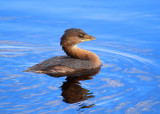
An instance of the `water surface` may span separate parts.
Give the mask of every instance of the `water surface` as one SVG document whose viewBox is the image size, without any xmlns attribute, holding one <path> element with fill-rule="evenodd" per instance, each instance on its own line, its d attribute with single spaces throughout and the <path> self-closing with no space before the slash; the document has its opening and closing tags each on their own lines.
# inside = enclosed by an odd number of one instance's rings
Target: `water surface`
<svg viewBox="0 0 160 114">
<path fill-rule="evenodd" d="M 133 114 L 139 114 L 143 113 L 148 114 L 158 114 L 160 110 L 160 73 L 159 69 L 160 59 L 160 54 L 159 50 L 160 46 L 160 14 L 159 1 L 155 0 L 154 2 L 141 0 L 129 1 L 104 1 L 106 0 L 94 1 L 89 0 L 83 1 L 77 0 L 57 1 L 45 0 L 29 1 L 22 0 L 20 1 L 16 0 L 12 1 L 6 0 L 1 1 L 0 14 L 0 84 L 0 112 L 4 114 L 42 114 L 65 113 L 108 113 L 115 114 L 120 113 Z M 95 76 L 81 77 L 74 79 L 69 79 L 65 77 L 57 78 L 43 74 L 27 73 L 22 71 L 35 64 L 54 56 L 66 55 L 59 46 L 60 38 L 65 30 L 69 28 L 80 28 L 89 34 L 96 37 L 97 40 L 80 44 L 79 47 L 92 51 L 98 55 L 101 59 L 103 64 L 101 70 Z M 76 96 L 71 98 L 71 95 Z"/>
</svg>

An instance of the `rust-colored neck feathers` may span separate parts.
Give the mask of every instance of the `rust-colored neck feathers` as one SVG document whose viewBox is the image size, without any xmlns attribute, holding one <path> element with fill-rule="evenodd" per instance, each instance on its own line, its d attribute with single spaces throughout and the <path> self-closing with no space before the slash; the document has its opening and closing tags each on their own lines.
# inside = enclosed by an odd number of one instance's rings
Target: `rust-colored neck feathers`
<svg viewBox="0 0 160 114">
<path fill-rule="evenodd" d="M 81 49 L 75 45 L 73 46 L 66 47 L 62 46 L 63 50 L 65 51 L 68 56 L 79 59 L 85 60 L 89 60 L 93 62 L 94 64 L 93 68 L 94 67 L 99 67 L 101 64 L 101 62 L 98 56 L 94 53 L 93 52 L 82 49 Z"/>
<path fill-rule="evenodd" d="M 82 43 L 80 42 L 88 41 L 96 39 L 95 38 L 85 33 L 83 30 L 79 29 L 71 28 L 73 29 L 70 29 L 66 30 L 62 37 L 61 36 L 61 41 L 60 45 L 61 45 L 63 50 L 65 51 L 68 56 L 75 58 L 84 60 L 88 60 L 92 62 L 93 63 L 93 67 L 99 67 L 101 64 L 101 62 L 98 56 L 95 54 L 93 52 L 82 49 L 81 50 L 78 46 L 77 48 L 77 44 Z"/>
</svg>

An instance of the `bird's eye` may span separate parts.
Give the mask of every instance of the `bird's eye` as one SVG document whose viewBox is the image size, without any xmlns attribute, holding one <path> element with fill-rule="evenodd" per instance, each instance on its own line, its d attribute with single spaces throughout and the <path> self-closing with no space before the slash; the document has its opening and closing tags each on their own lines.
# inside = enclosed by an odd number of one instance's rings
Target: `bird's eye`
<svg viewBox="0 0 160 114">
<path fill-rule="evenodd" d="M 85 36 L 83 34 L 79 34 L 79 37 L 82 38 Z"/>
</svg>

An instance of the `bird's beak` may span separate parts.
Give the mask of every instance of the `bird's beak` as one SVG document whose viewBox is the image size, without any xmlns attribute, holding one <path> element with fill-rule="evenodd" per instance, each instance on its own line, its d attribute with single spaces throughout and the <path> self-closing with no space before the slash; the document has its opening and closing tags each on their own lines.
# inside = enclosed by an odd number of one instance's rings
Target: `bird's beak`
<svg viewBox="0 0 160 114">
<path fill-rule="evenodd" d="M 88 35 L 84 35 L 83 41 L 86 41 L 95 40 L 96 38 L 92 36 Z"/>
</svg>

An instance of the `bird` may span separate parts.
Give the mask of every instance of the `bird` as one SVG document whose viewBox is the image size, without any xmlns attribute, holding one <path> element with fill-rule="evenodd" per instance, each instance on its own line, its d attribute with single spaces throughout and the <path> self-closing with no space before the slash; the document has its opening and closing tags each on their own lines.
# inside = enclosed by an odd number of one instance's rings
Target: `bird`
<svg viewBox="0 0 160 114">
<path fill-rule="evenodd" d="M 87 33 L 80 29 L 75 28 L 71 28 L 66 30 L 65 31 L 61 38 L 60 44 L 62 48 L 62 50 L 67 54 L 63 56 L 56 56 L 39 63 L 25 70 L 27 72 L 31 72 L 48 74 L 48 75 L 56 77 L 67 76 L 79 76 L 83 74 L 84 75 L 89 73 L 94 72 L 95 69 L 99 69 L 101 66 L 101 61 L 99 57 L 94 53 L 90 51 L 83 49 L 79 48 L 77 45 L 80 43 L 87 41 L 95 40 L 96 38 L 92 36 L 87 34 Z"/>
</svg>

